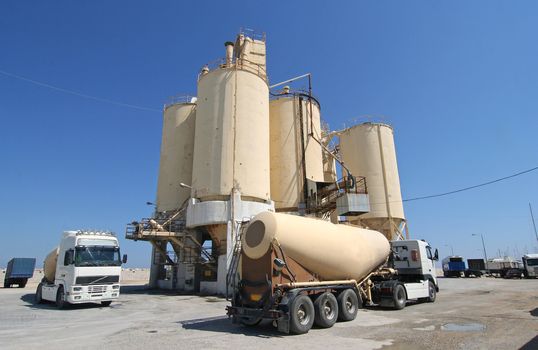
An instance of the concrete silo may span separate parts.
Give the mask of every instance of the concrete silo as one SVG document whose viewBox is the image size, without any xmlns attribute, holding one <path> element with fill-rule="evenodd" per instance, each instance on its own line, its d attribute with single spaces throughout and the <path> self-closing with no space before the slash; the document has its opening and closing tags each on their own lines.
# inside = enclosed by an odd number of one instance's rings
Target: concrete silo
<svg viewBox="0 0 538 350">
<path fill-rule="evenodd" d="M 164 212 L 178 209 L 187 201 L 190 196 L 190 189 L 181 187 L 180 183 L 190 184 L 192 179 L 192 174 L 194 143 L 196 104 L 191 102 L 192 98 L 185 98 L 185 102 L 173 103 L 165 107 L 163 114 L 163 123 L 158 182 L 156 204 L 156 208 L 158 212 Z"/>
<path fill-rule="evenodd" d="M 306 203 L 305 192 L 307 197 L 311 189 L 315 191 L 315 182 L 324 182 L 323 156 L 321 146 L 314 138 L 321 140 L 320 121 L 320 111 L 318 103 L 307 95 L 295 94 L 286 94 L 270 101 L 270 133 L 271 175 L 271 198 L 275 203 L 275 208 L 280 211 L 297 211 L 300 203 Z M 314 187 L 309 189 L 309 185 Z"/>
<path fill-rule="evenodd" d="M 252 38 L 240 33 L 235 43 L 226 42 L 226 58 L 215 65 L 204 67 L 199 75 L 194 140 L 194 149 L 191 187 L 191 194 L 186 213 L 186 228 L 200 233 L 211 238 L 213 254 L 218 256 L 218 269 L 215 280 L 201 282 L 200 290 L 204 292 L 225 294 L 226 290 L 226 276 L 233 254 L 238 231 L 244 221 L 263 211 L 275 209 L 270 197 L 269 111 L 269 89 L 267 81 L 265 58 L 265 38 Z M 207 270 L 208 275 L 213 273 Z"/>
<path fill-rule="evenodd" d="M 198 102 L 194 149 L 194 159 L 192 189 L 192 196 L 203 201 L 229 199 L 234 188 L 240 191 L 242 197 L 255 201 L 267 201 L 270 195 L 269 164 L 269 113 L 268 86 L 266 80 L 255 72 L 235 66 L 220 67 L 201 76 L 198 85 Z"/>
<path fill-rule="evenodd" d="M 355 218 L 349 218 L 349 221 L 384 233 L 389 240 L 402 237 L 405 229 L 405 219 L 401 194 L 394 140 L 393 129 L 389 125 L 378 123 L 364 123 L 349 128 L 339 133 L 341 158 L 345 165 L 356 175 L 365 176 L 369 196 L 370 212 Z"/>
</svg>

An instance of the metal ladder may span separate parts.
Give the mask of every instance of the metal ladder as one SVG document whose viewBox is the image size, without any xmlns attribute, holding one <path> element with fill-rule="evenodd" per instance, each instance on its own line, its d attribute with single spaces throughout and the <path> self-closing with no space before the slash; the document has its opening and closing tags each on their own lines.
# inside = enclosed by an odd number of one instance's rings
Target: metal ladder
<svg viewBox="0 0 538 350">
<path fill-rule="evenodd" d="M 238 227 L 236 231 L 234 248 L 233 249 L 232 258 L 229 269 L 226 276 L 226 300 L 230 301 L 228 289 L 231 285 L 233 287 L 232 294 L 232 298 L 235 298 L 236 285 L 237 273 L 242 249 L 241 242 L 244 231 L 247 226 L 248 221 L 245 221 L 237 223 Z"/>
</svg>

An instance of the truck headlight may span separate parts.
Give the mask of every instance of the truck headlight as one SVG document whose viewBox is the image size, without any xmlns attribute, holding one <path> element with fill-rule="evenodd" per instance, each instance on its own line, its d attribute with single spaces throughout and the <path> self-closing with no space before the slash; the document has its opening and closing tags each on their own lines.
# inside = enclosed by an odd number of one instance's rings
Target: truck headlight
<svg viewBox="0 0 538 350">
<path fill-rule="evenodd" d="M 118 285 L 114 285 L 113 284 L 112 289 L 119 289 L 120 286 Z"/>
<path fill-rule="evenodd" d="M 73 291 L 76 292 L 82 291 L 82 287 L 73 287 Z"/>
</svg>

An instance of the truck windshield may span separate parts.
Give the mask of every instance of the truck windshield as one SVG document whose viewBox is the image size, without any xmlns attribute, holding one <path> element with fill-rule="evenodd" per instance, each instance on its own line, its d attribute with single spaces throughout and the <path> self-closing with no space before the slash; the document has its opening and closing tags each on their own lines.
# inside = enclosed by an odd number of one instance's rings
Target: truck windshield
<svg viewBox="0 0 538 350">
<path fill-rule="evenodd" d="M 538 266 L 538 259 L 527 259 L 527 265 L 530 266 Z"/>
<path fill-rule="evenodd" d="M 118 247 L 102 246 L 77 246 L 75 256 L 75 266 L 120 266 L 121 262 L 119 249 Z"/>
</svg>

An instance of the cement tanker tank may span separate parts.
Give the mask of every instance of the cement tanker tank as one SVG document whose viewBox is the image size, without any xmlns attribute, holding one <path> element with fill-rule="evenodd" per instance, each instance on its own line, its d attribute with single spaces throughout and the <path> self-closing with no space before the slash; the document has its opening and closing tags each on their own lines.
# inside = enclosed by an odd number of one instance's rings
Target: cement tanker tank
<svg viewBox="0 0 538 350">
<path fill-rule="evenodd" d="M 254 260 L 262 258 L 275 245 L 282 249 L 283 253 L 298 263 L 321 280 L 340 280 L 353 279 L 359 281 L 385 262 L 390 252 L 389 242 L 384 235 L 378 232 L 349 225 L 338 225 L 322 220 L 278 213 L 264 212 L 256 216 L 251 222 L 242 238 L 242 246 L 244 254 L 249 258 Z"/>
<path fill-rule="evenodd" d="M 59 250 L 58 246 L 57 248 L 53 249 L 46 257 L 44 261 L 44 268 L 43 266 L 44 277 L 49 283 L 53 283 L 55 279 L 55 276 Z"/>
</svg>

